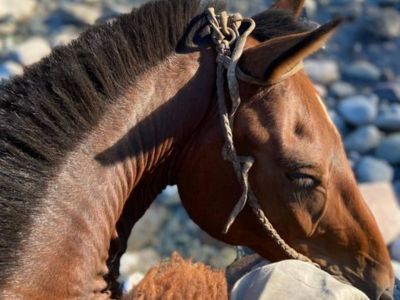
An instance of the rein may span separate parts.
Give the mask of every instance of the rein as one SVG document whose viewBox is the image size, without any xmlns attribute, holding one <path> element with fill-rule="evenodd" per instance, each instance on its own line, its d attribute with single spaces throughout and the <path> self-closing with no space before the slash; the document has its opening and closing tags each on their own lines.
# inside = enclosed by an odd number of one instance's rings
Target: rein
<svg viewBox="0 0 400 300">
<path fill-rule="evenodd" d="M 216 15 L 214 8 L 208 8 L 206 15 L 211 27 L 211 36 L 217 51 L 217 78 L 216 82 L 217 88 L 218 108 L 224 136 L 225 142 L 222 153 L 224 159 L 231 162 L 237 178 L 242 188 L 242 195 L 233 209 L 223 230 L 224 234 L 228 233 L 231 226 L 236 218 L 248 202 L 263 228 L 268 234 L 286 254 L 290 259 L 297 259 L 306 262 L 314 263 L 307 257 L 297 251 L 287 244 L 275 229 L 262 210 L 258 201 L 249 184 L 248 175 L 250 170 L 254 163 L 254 159 L 249 156 L 239 156 L 236 151 L 233 140 L 233 127 L 235 114 L 241 102 L 239 88 L 238 79 L 252 84 L 263 85 L 267 84 L 244 73 L 238 66 L 238 62 L 243 52 L 245 45 L 247 39 L 255 28 L 256 24 L 252 18 L 243 18 L 241 14 L 235 14 L 229 15 L 225 10 L 218 15 Z M 225 97 L 225 71 L 232 105 L 232 109 L 228 113 Z M 279 79 L 284 80 L 298 71 L 303 66 L 299 65 Z M 248 23 L 248 28 L 241 34 L 238 32 L 243 23 Z"/>
</svg>

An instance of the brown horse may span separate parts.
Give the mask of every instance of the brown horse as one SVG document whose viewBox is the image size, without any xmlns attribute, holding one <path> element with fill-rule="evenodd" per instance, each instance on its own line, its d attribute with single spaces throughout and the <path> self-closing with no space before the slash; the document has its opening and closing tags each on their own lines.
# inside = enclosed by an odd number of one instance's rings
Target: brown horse
<svg viewBox="0 0 400 300">
<path fill-rule="evenodd" d="M 224 8 L 220 1 L 163 0 L 150 3 L 110 23 L 91 28 L 70 45 L 55 49 L 50 56 L 26 70 L 25 74 L 1 85 L 0 92 L 0 299 L 107 299 L 121 296 L 116 282 L 120 258 L 126 248 L 126 242 L 133 225 L 141 217 L 157 194 L 168 184 L 177 184 L 185 207 L 195 222 L 211 235 L 233 245 L 246 245 L 270 260 L 285 259 L 286 255 L 264 230 L 248 205 L 238 216 L 227 234 L 221 233 L 242 191 L 231 165 L 221 155 L 223 140 L 215 89 L 215 47 L 206 29 L 208 22 L 203 12 L 212 5 L 218 13 Z M 361 289 L 373 299 L 391 299 L 393 275 L 388 254 L 374 219 L 363 200 L 346 158 L 340 138 L 312 84 L 302 70 L 284 77 L 306 57 L 322 46 L 337 26 L 337 21 L 312 30 L 297 20 L 304 2 L 300 0 L 280 0 L 270 9 L 254 17 L 257 25 L 239 62 L 240 67 L 254 82 L 240 81 L 241 104 L 235 116 L 234 139 L 239 154 L 251 156 L 256 160 L 249 174 L 249 183 L 265 214 L 288 244 L 334 275 Z"/>
</svg>

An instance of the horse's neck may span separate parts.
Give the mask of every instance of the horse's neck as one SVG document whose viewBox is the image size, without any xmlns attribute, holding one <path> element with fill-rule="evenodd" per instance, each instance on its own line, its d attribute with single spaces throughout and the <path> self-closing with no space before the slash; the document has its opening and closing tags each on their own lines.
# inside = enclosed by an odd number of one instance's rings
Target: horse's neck
<svg viewBox="0 0 400 300">
<path fill-rule="evenodd" d="M 134 223 L 140 218 L 156 195 L 168 184 L 173 182 L 175 164 L 192 132 L 198 127 L 208 111 L 213 88 L 212 55 L 206 54 L 195 53 L 173 56 L 161 65 L 143 75 L 125 95 L 123 99 L 110 109 L 99 125 L 75 151 L 69 155 L 58 176 L 50 185 L 42 210 L 35 219 L 32 225 L 33 229 L 24 246 L 24 259 L 20 268 L 9 282 L 21 282 L 21 286 L 9 286 L 9 296 L 19 294 L 26 298 L 34 299 L 79 297 L 90 298 L 89 294 L 98 299 L 109 296 L 101 293 L 108 286 L 103 277 L 108 272 L 107 261 L 110 242 L 120 236 L 120 242 L 124 244 Z M 30 288 L 24 290 L 22 286 Z"/>
</svg>

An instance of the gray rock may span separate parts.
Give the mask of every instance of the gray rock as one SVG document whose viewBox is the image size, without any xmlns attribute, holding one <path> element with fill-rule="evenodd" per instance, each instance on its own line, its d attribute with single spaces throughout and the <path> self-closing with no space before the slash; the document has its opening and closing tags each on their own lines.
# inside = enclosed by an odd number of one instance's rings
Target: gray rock
<svg viewBox="0 0 400 300">
<path fill-rule="evenodd" d="M 52 37 L 51 42 L 52 47 L 69 44 L 72 40 L 76 39 L 79 35 L 78 30 L 77 32 L 76 27 L 72 26 L 64 26 L 63 29 Z"/>
<path fill-rule="evenodd" d="M 385 109 L 379 112 L 378 116 L 376 120 L 376 124 L 378 127 L 382 129 L 391 131 L 396 130 L 400 130 L 400 104 L 392 104 Z"/>
<path fill-rule="evenodd" d="M 33 37 L 16 47 L 15 53 L 21 64 L 25 66 L 38 62 L 42 58 L 50 54 L 51 50 L 49 43 L 44 38 L 40 37 Z"/>
<path fill-rule="evenodd" d="M 400 133 L 396 133 L 390 135 L 382 140 L 378 147 L 376 151 L 376 155 L 377 157 L 386 161 L 392 164 L 400 163 Z"/>
<path fill-rule="evenodd" d="M 1 22 L 0 23 L 0 34 L 7 36 L 12 39 L 12 35 L 14 35 L 17 28 L 17 24 L 11 19 L 6 19 Z"/>
<path fill-rule="evenodd" d="M 156 251 L 150 248 L 146 248 L 137 252 L 128 252 L 124 254 L 121 258 L 120 267 L 120 274 L 122 281 L 126 280 L 132 273 L 139 272 L 145 274 L 151 267 L 159 262 L 161 258 L 159 256 Z"/>
<path fill-rule="evenodd" d="M 284 260 L 280 262 L 272 264 L 266 261 L 257 265 L 248 273 L 239 279 L 234 285 L 231 292 L 230 299 L 234 300 L 251 299 L 265 300 L 270 299 L 278 300 L 295 299 L 318 299 L 331 300 L 342 299 L 365 300 L 369 299 L 364 293 L 352 286 L 340 282 L 328 273 L 308 263 L 297 260 Z"/>
<path fill-rule="evenodd" d="M 389 8 L 374 11 L 371 15 L 366 17 L 366 28 L 367 32 L 373 35 L 378 38 L 385 39 L 392 39 L 396 38 L 400 36 L 400 15 L 395 9 Z"/>
<path fill-rule="evenodd" d="M 389 164 L 383 160 L 378 159 L 370 156 L 366 156 L 359 161 L 355 168 L 355 172 L 359 181 L 362 182 L 381 182 L 392 181 L 394 174 L 393 168 Z"/>
<path fill-rule="evenodd" d="M 82 3 L 66 2 L 62 2 L 62 9 L 69 14 L 84 24 L 92 25 L 96 23 L 96 22 L 102 15 L 102 9 L 100 6 L 92 4 L 93 5 L 89 5 Z"/>
<path fill-rule="evenodd" d="M 307 59 L 304 64 L 305 70 L 306 72 L 314 82 L 324 85 L 330 84 L 336 81 L 340 78 L 339 68 L 336 62 L 332 60 L 311 59 Z"/>
<path fill-rule="evenodd" d="M 330 91 L 335 97 L 339 98 L 343 98 L 355 95 L 356 93 L 356 89 L 350 84 L 346 82 L 341 81 L 337 81 L 339 82 L 335 82 L 330 88 Z"/>
<path fill-rule="evenodd" d="M 398 199 L 400 199 L 400 180 L 396 180 L 393 184 L 393 187 Z"/>
<path fill-rule="evenodd" d="M 346 98 L 339 102 L 338 107 L 338 111 L 345 120 L 351 124 L 359 126 L 369 124 L 374 122 L 377 116 L 378 110 L 378 101 L 377 97 L 369 96 L 358 95 Z"/>
<path fill-rule="evenodd" d="M 386 245 L 390 244 L 398 238 L 400 234 L 400 211 L 395 194 L 393 190 L 393 185 L 389 182 L 380 182 L 376 183 L 359 184 L 359 188 L 365 201 L 373 215 Z"/>
<path fill-rule="evenodd" d="M 400 287 L 398 285 L 398 281 L 400 278 L 400 262 L 396 260 L 392 260 L 392 264 L 395 276 L 397 278 L 396 282 L 395 293 L 396 296 L 396 289 L 399 293 L 400 291 Z M 395 300 L 397 300 L 399 299 L 395 297 Z"/>
<path fill-rule="evenodd" d="M 342 136 L 345 136 L 347 133 L 348 132 L 348 128 L 345 122 L 341 116 L 336 113 L 337 112 L 333 110 L 329 110 L 329 114 L 333 122 Z"/>
<path fill-rule="evenodd" d="M 348 66 L 346 65 L 343 70 L 343 74 L 344 78 L 352 81 L 366 83 L 371 82 L 375 82 L 379 80 L 381 76 L 381 72 L 378 67 L 377 67 L 371 63 L 366 61 L 358 61 Z"/>
<path fill-rule="evenodd" d="M 342 136 L 344 136 L 347 134 L 348 130 L 348 128 L 345 121 L 344 121 L 342 117 L 337 114 L 336 111 L 332 110 L 329 110 L 329 115 L 331 118 L 336 127 L 339 131 Z"/>
<path fill-rule="evenodd" d="M 0 19 L 8 18 L 12 18 L 14 20 L 19 21 L 26 20 L 34 15 L 37 4 L 36 0 L 0 0 Z"/>
<path fill-rule="evenodd" d="M 1 65 L 0 66 L 0 79 L 7 79 L 15 75 L 20 75 L 23 73 L 23 69 L 21 65 L 20 65 L 15 62 L 11 61 L 8 61 Z"/>
<path fill-rule="evenodd" d="M 392 258 L 397 261 L 400 262 L 400 238 L 399 238 L 392 243 L 390 247 L 390 253 Z"/>
<path fill-rule="evenodd" d="M 147 210 L 144 216 L 135 225 L 132 231 L 131 236 L 128 242 L 128 251 L 135 251 L 144 247 L 150 246 L 156 237 L 156 235 L 160 230 L 168 215 L 168 211 L 164 207 L 158 206 L 153 206 L 151 209 Z"/>
<path fill-rule="evenodd" d="M 347 151 L 355 151 L 359 153 L 364 153 L 374 149 L 378 146 L 381 139 L 381 134 L 379 130 L 373 125 L 366 126 L 360 127 L 345 137 L 344 144 Z"/>
<path fill-rule="evenodd" d="M 210 260 L 210 262 L 213 267 L 221 269 L 226 267 L 235 261 L 236 257 L 236 250 L 232 247 L 224 247 L 226 248 L 221 249 L 217 255 L 213 256 Z"/>
<path fill-rule="evenodd" d="M 377 84 L 379 85 L 375 88 L 374 93 L 380 97 L 381 99 L 388 100 L 394 102 L 400 102 L 400 82 L 393 81 L 391 82 Z"/>
</svg>

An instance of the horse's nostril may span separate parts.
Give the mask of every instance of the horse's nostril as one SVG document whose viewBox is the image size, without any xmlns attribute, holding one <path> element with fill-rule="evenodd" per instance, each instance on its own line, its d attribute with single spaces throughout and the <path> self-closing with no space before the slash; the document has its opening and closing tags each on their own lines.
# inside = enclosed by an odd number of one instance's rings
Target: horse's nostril
<svg viewBox="0 0 400 300">
<path fill-rule="evenodd" d="M 385 290 L 387 291 L 384 291 L 382 295 L 379 298 L 379 300 L 392 300 L 394 299 L 392 294 L 389 290 Z"/>
</svg>

